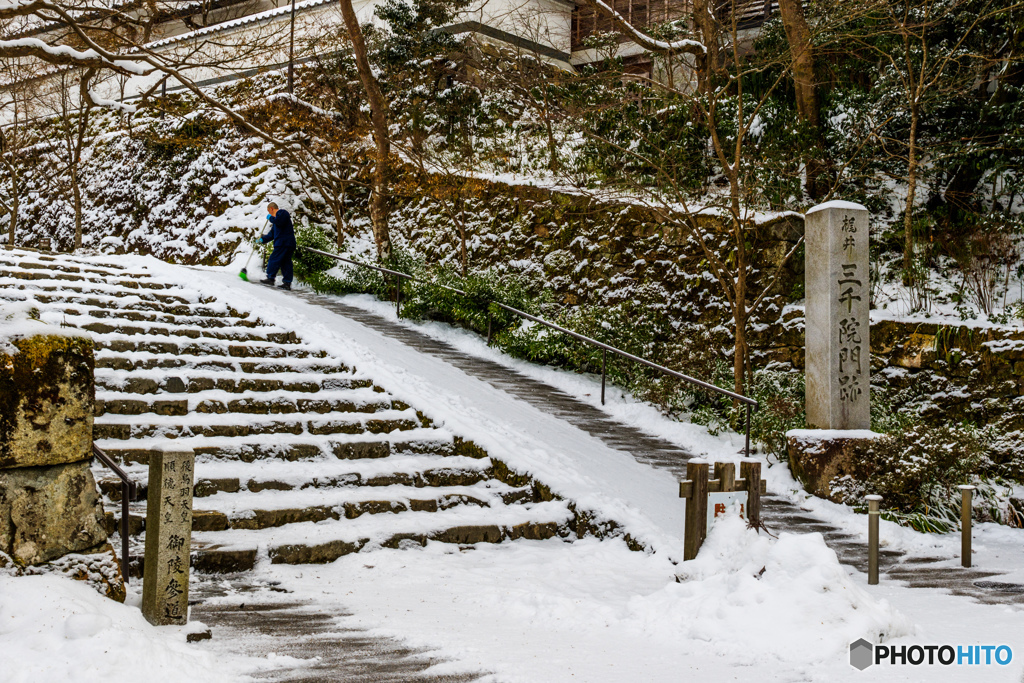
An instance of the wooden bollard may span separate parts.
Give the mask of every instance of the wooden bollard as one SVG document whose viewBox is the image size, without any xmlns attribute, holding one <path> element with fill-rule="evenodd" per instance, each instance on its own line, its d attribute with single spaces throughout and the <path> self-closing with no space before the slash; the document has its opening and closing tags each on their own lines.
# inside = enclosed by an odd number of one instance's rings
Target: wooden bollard
<svg viewBox="0 0 1024 683">
<path fill-rule="evenodd" d="M 961 506 L 962 558 L 962 566 L 969 569 L 972 565 L 972 511 L 973 507 L 972 502 L 973 492 L 976 487 L 971 485 L 959 485 L 962 496 Z"/>
<path fill-rule="evenodd" d="M 747 502 L 747 514 L 748 524 L 756 529 L 761 527 L 761 519 L 760 515 L 762 482 L 761 477 L 761 463 L 756 460 L 743 460 L 740 464 L 740 475 L 744 482 L 748 497 Z"/>
<path fill-rule="evenodd" d="M 691 483 L 692 487 L 689 496 L 686 500 L 684 548 L 684 560 L 694 559 L 697 555 L 702 544 L 706 537 L 708 495 L 709 465 L 707 461 L 700 459 L 692 459 L 687 462 L 687 478 Z"/>
<path fill-rule="evenodd" d="M 869 505 L 868 520 L 868 585 L 877 585 L 879 581 L 879 536 L 880 502 L 883 496 L 877 495 L 870 495 L 866 496 Z"/>
<path fill-rule="evenodd" d="M 192 449 L 171 444 L 149 451 L 149 468 L 142 610 L 146 619 L 155 625 L 187 624 L 192 513 L 193 477 L 195 455 Z"/>
</svg>

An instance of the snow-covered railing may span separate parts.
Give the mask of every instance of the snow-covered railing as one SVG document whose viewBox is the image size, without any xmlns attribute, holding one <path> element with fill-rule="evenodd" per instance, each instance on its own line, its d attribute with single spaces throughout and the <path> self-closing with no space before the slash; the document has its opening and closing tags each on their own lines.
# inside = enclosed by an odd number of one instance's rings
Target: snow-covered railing
<svg viewBox="0 0 1024 683">
<path fill-rule="evenodd" d="M 601 404 L 605 404 L 606 365 L 607 353 L 610 352 L 624 358 L 708 391 L 720 394 L 745 405 L 745 453 L 749 458 L 750 450 L 750 430 L 752 410 L 758 407 L 759 403 L 754 399 L 689 376 L 599 341 L 505 304 L 493 300 L 489 302 L 501 309 L 564 334 L 602 350 L 601 375 Z M 469 298 L 469 294 L 463 290 L 435 282 L 422 281 L 406 273 L 379 266 L 368 264 L 303 245 L 302 249 L 346 263 L 374 270 L 394 277 L 396 281 L 396 306 L 400 312 L 401 300 L 401 290 L 400 283 L 402 279 L 445 289 Z M 490 344 L 491 328 L 489 317 L 487 339 Z"/>
<path fill-rule="evenodd" d="M 122 510 L 120 535 L 121 533 L 122 550 L 121 563 L 123 578 L 126 586 L 129 582 L 129 503 L 136 498 L 137 487 L 134 481 L 119 467 L 115 461 L 94 443 L 92 447 L 93 453 L 103 464 L 117 475 L 121 481 L 121 494 Z"/>
</svg>

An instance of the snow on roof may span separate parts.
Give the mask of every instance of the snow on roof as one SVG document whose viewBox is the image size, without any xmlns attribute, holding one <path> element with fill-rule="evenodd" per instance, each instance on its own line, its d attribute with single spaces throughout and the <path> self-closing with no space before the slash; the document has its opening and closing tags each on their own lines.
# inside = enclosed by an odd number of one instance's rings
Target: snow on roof
<svg viewBox="0 0 1024 683">
<path fill-rule="evenodd" d="M 290 14 L 292 6 L 286 5 L 281 7 L 249 15 L 193 31 L 149 43 L 144 47 L 153 49 L 199 37 L 210 34 L 231 30 L 249 24 Z M 330 4 L 333 0 L 305 0 L 301 2 L 297 2 L 295 6 L 297 12 L 324 5 Z"/>
</svg>

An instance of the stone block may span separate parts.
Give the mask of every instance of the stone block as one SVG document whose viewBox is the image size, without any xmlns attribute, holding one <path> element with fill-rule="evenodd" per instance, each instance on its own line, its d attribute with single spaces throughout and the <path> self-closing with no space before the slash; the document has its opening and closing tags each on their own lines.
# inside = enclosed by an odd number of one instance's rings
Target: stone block
<svg viewBox="0 0 1024 683">
<path fill-rule="evenodd" d="M 35 565 L 96 546 L 106 541 L 107 535 L 104 525 L 104 515 L 89 461 L 61 465 L 29 467 L 0 470 L 0 550 L 8 554 L 21 565 Z"/>
<path fill-rule="evenodd" d="M 894 361 L 897 366 L 913 369 L 918 369 L 935 360 L 935 335 L 913 333 L 903 344 L 899 352 L 895 354 Z"/>
<path fill-rule="evenodd" d="M 836 478 L 848 475 L 854 476 L 863 469 L 862 464 L 868 456 L 868 452 L 873 441 L 883 435 L 867 430 L 821 430 L 805 429 L 787 431 L 787 448 L 791 470 L 807 491 L 817 496 L 840 502 L 833 495 L 829 484 Z"/>
<path fill-rule="evenodd" d="M 94 362 L 92 341 L 88 337 L 40 334 L 12 339 L 5 345 L 0 345 L 0 468 L 60 465 L 91 459 L 94 389 Z"/>
</svg>

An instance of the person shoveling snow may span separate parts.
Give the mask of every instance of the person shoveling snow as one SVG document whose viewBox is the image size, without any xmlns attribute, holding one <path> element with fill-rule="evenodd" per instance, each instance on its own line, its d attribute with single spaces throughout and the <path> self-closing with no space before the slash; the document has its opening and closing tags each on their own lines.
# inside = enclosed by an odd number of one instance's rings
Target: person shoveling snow
<svg viewBox="0 0 1024 683">
<path fill-rule="evenodd" d="M 274 248 L 266 266 L 267 277 L 259 282 L 272 287 L 275 283 L 277 272 L 281 270 L 282 278 L 281 289 L 290 290 L 293 277 L 292 257 L 296 247 L 296 243 L 292 221 L 288 212 L 272 202 L 268 206 L 267 220 L 272 224 L 270 232 L 261 236 L 258 241 L 261 245 L 273 242 Z"/>
</svg>

